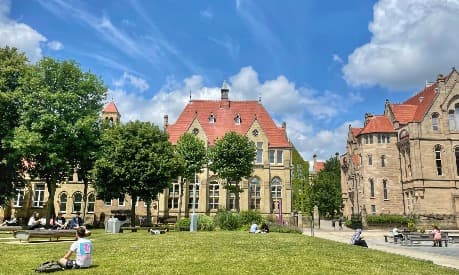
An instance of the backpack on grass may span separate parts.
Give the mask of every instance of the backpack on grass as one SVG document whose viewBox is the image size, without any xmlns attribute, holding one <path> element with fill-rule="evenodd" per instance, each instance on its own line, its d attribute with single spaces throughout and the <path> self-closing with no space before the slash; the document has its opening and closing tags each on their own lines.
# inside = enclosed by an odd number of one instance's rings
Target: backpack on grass
<svg viewBox="0 0 459 275">
<path fill-rule="evenodd" d="M 48 261 L 39 265 L 35 270 L 35 272 L 40 273 L 49 273 L 57 271 L 61 271 L 65 269 L 56 261 Z"/>
</svg>

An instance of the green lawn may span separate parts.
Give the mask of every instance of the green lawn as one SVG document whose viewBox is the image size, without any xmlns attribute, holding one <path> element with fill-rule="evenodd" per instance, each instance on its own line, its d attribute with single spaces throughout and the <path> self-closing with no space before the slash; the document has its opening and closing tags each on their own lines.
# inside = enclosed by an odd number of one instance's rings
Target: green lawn
<svg viewBox="0 0 459 275">
<path fill-rule="evenodd" d="M 353 246 L 309 237 L 297 234 L 274 233 L 264 234 L 248 234 L 244 232 L 171 232 L 161 235 L 150 235 L 145 229 L 136 233 L 106 234 L 101 230 L 94 230 L 91 238 L 94 244 L 93 267 L 86 270 L 71 270 L 64 273 L 87 274 L 255 274 L 459 274 L 454 270 L 440 267 L 431 263 Z M 0 274 L 31 274 L 34 268 L 42 262 L 60 258 L 70 246 L 70 241 L 25 243 L 20 244 L 15 241 L 0 239 L 1 250 L 0 259 Z M 1 233 L 0 238 L 8 237 Z"/>
</svg>

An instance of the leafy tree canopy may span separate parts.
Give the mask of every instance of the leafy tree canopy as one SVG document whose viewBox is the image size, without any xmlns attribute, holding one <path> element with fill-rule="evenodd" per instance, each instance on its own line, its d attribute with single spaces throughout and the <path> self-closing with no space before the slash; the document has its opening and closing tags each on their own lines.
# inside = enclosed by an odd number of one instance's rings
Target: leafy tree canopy
<svg viewBox="0 0 459 275">
<path fill-rule="evenodd" d="M 295 146 L 292 151 L 292 163 L 293 167 L 292 172 L 293 198 L 293 204 L 294 210 L 303 212 L 304 213 L 310 213 L 313 207 L 311 199 L 311 186 L 309 180 L 309 162 L 304 160 L 296 149 Z"/>
<path fill-rule="evenodd" d="M 199 139 L 194 135 L 190 133 L 186 133 L 179 138 L 176 147 L 176 151 L 181 158 L 184 162 L 184 167 L 183 174 L 185 178 L 190 180 L 194 175 L 195 172 L 199 173 L 202 169 L 203 165 L 207 163 L 207 158 L 205 145 L 203 141 Z"/>
<path fill-rule="evenodd" d="M 317 205 L 321 215 L 329 216 L 333 216 L 335 213 L 339 213 L 341 208 L 341 200 L 340 167 L 339 161 L 337 157 L 333 157 L 326 161 L 324 169 L 318 173 L 315 177 L 313 181 L 311 197 L 314 205 Z"/>
</svg>

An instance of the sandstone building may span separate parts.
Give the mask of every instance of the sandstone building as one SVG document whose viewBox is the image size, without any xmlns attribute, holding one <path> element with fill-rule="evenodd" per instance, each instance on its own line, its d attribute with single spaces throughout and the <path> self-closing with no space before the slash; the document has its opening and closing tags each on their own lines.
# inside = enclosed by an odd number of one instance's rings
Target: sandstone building
<svg viewBox="0 0 459 275">
<path fill-rule="evenodd" d="M 430 83 L 420 92 L 402 103 L 391 103 L 386 99 L 384 113 L 380 115 L 366 114 L 363 128 L 349 127 L 346 151 L 341 157 L 343 202 L 345 215 L 359 214 L 364 210 L 369 214 L 393 214 L 416 215 L 425 225 L 434 223 L 449 227 L 459 227 L 459 95 L 459 73 L 454 69 L 446 76 L 439 75 L 435 83 Z"/>
</svg>

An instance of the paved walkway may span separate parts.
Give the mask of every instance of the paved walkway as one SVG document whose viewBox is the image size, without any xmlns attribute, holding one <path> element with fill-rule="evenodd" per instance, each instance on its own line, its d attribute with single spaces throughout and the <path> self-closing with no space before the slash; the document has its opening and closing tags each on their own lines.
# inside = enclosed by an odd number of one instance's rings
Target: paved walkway
<svg viewBox="0 0 459 275">
<path fill-rule="evenodd" d="M 390 253 L 431 261 L 435 264 L 447 267 L 454 268 L 459 270 L 459 243 L 452 244 L 448 244 L 448 247 L 432 247 L 424 242 L 422 245 L 404 246 L 390 242 L 386 243 L 384 240 L 384 235 L 390 234 L 390 230 L 364 230 L 362 233 L 370 249 L 374 249 Z M 337 225 L 334 230 L 331 225 L 331 221 L 326 220 L 322 220 L 320 229 L 316 227 L 314 231 L 314 237 L 322 238 L 345 243 L 349 243 L 354 230 L 344 227 L 343 230 L 339 230 Z M 305 228 L 304 234 L 310 236 L 311 232 L 310 228 Z"/>
</svg>

